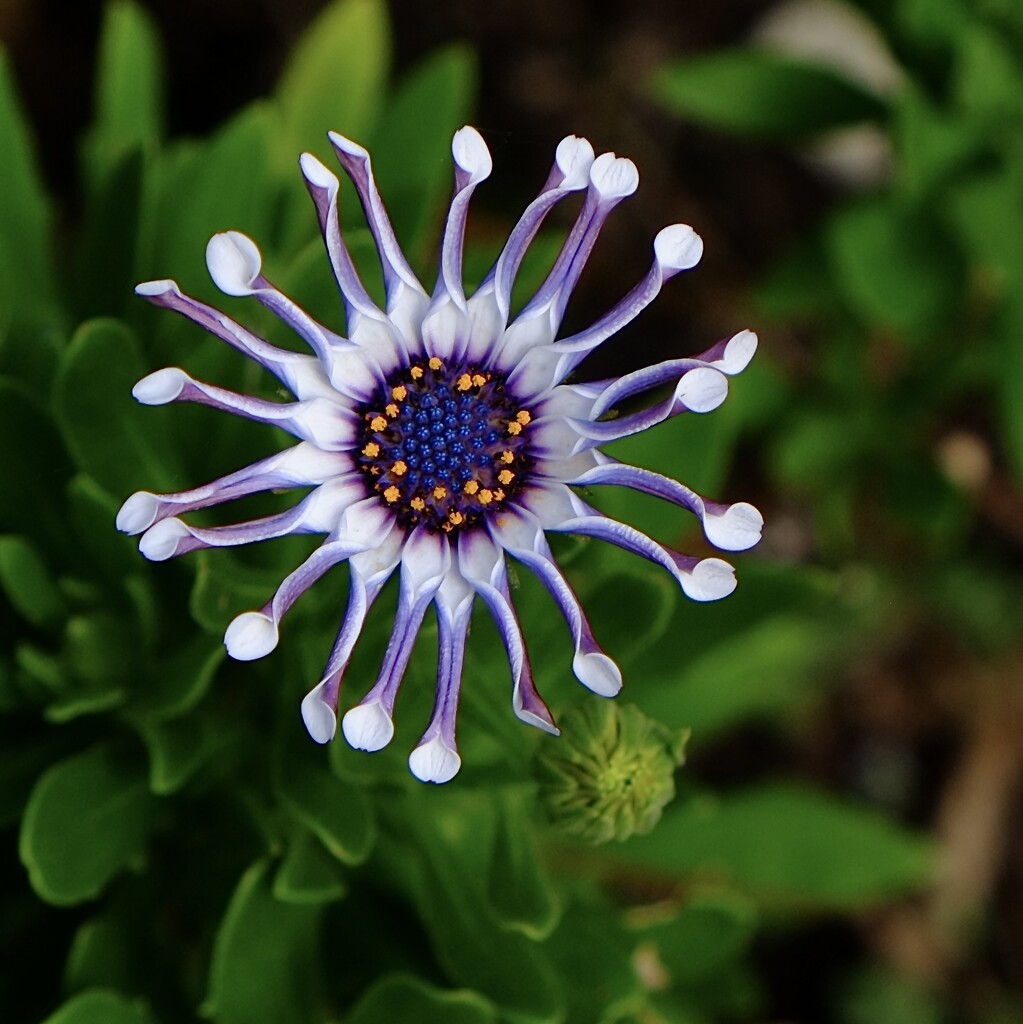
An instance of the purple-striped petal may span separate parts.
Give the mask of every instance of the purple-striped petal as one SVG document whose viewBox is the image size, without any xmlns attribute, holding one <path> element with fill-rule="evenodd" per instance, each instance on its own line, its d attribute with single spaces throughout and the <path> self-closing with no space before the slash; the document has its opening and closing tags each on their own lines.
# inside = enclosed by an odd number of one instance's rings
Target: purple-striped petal
<svg viewBox="0 0 1023 1024">
<path fill-rule="evenodd" d="M 443 360 L 463 357 L 468 343 L 470 319 L 462 281 L 462 259 L 465 228 L 469 203 L 476 186 L 488 177 L 492 169 L 492 161 L 485 142 L 476 130 L 467 126 L 455 133 L 452 149 L 455 170 L 455 194 L 450 205 L 442 243 L 438 278 L 429 309 L 422 323 L 422 337 L 428 353 Z"/>
<path fill-rule="evenodd" d="M 333 131 L 328 134 L 339 161 L 355 186 L 367 219 L 381 263 L 388 299 L 388 313 L 393 320 L 398 314 L 403 320 L 405 312 L 400 310 L 400 306 L 409 305 L 418 308 L 420 321 L 428 302 L 427 295 L 400 248 L 373 176 L 370 155 L 363 147 Z"/>
<path fill-rule="evenodd" d="M 326 398 L 315 398 L 293 403 L 277 403 L 238 393 L 196 380 L 180 368 L 168 367 L 148 375 L 135 385 L 131 394 L 143 405 L 161 405 L 176 402 L 189 402 L 201 404 L 279 428 L 326 451 L 340 451 L 351 449 L 359 438 L 360 421 L 352 411 Z"/>
<path fill-rule="evenodd" d="M 595 537 L 642 556 L 668 570 L 691 599 L 702 601 L 717 600 L 730 594 L 735 588 L 734 568 L 718 558 L 698 559 L 683 555 L 660 544 L 633 527 L 605 516 L 587 504 L 564 485 L 546 484 L 530 490 L 523 503 L 537 517 L 545 530 Z"/>
<path fill-rule="evenodd" d="M 387 745 L 393 735 L 393 714 L 394 702 L 426 610 L 443 582 L 451 561 L 450 547 L 446 539 L 438 537 L 419 526 L 407 539 L 402 555 L 401 581 L 395 622 L 378 679 L 367 695 L 343 717 L 342 728 L 346 739 L 353 748 L 374 751 Z"/>
<path fill-rule="evenodd" d="M 500 547 L 481 531 L 461 536 L 458 545 L 458 566 L 463 577 L 468 580 L 486 604 L 502 637 L 505 646 L 513 680 L 512 703 L 514 712 L 520 720 L 554 735 L 559 732 L 551 712 L 536 690 L 520 625 L 511 600 L 504 557 Z"/>
<path fill-rule="evenodd" d="M 143 532 L 160 519 L 222 504 L 242 497 L 275 489 L 318 485 L 331 478 L 351 472 L 355 468 L 350 456 L 340 452 L 325 452 L 308 442 L 301 443 L 197 488 L 176 493 L 160 494 L 144 491 L 136 492 L 127 499 L 118 513 L 116 527 L 131 536 Z"/>
<path fill-rule="evenodd" d="M 676 415 L 686 412 L 705 413 L 717 408 L 728 395 L 728 379 L 716 369 L 701 366 L 690 370 L 682 375 L 669 398 L 641 411 L 613 419 L 596 421 L 577 419 L 571 422 L 579 434 L 589 440 L 590 445 L 608 443 L 636 433 L 643 432 Z"/>
<path fill-rule="evenodd" d="M 718 548 L 734 551 L 746 550 L 759 542 L 763 525 L 763 516 L 753 505 L 744 502 L 728 505 L 709 502 L 681 483 L 649 470 L 616 462 L 608 461 L 564 482 L 579 486 L 589 486 L 605 484 L 624 486 L 665 499 L 686 508 L 699 517 L 708 540 Z"/>
<path fill-rule="evenodd" d="M 404 534 L 396 525 L 392 525 L 383 543 L 374 548 L 356 553 L 349 559 L 350 595 L 344 618 L 320 681 L 303 699 L 301 709 L 303 719 L 312 738 L 319 743 L 329 742 L 336 733 L 338 706 L 341 681 L 370 609 L 399 562 Z"/>
<path fill-rule="evenodd" d="M 182 293 L 173 280 L 155 280 L 141 283 L 135 287 L 135 293 L 154 304 L 180 313 L 269 371 L 300 399 L 330 395 L 333 391 L 316 357 L 280 349 L 257 337 L 225 314 Z"/>
<path fill-rule="evenodd" d="M 228 526 L 208 528 L 193 527 L 174 517 L 165 518 L 148 529 L 140 538 L 139 550 L 148 560 L 161 561 L 203 548 L 237 546 L 294 534 L 331 533 L 345 510 L 365 495 L 364 485 L 358 475 L 333 479 L 319 486 L 294 507 L 282 513 Z"/>
<path fill-rule="evenodd" d="M 509 376 L 509 386 L 524 396 L 542 395 L 568 376 L 588 355 L 635 318 L 659 293 L 664 282 L 683 270 L 690 269 L 698 263 L 703 251 L 703 241 L 689 225 L 677 224 L 665 228 L 656 236 L 654 244 L 654 263 L 644 279 L 638 284 L 615 306 L 586 330 L 551 344 L 538 346 L 526 351 Z"/>
<path fill-rule="evenodd" d="M 744 330 L 718 343 L 706 352 L 696 357 L 666 361 L 625 375 L 609 384 L 593 407 L 592 416 L 598 418 L 625 399 L 678 379 L 696 369 L 708 369 L 732 376 L 738 374 L 748 365 L 756 350 L 758 341 L 756 334 L 749 330 Z"/>
<path fill-rule="evenodd" d="M 438 629 L 438 670 L 434 709 L 430 722 L 420 741 L 409 757 L 410 771 L 421 781 L 440 784 L 450 781 L 459 770 L 461 763 L 455 738 L 455 728 L 465 648 L 474 595 L 474 590 L 454 569 L 449 572 L 436 597 Z"/>
<path fill-rule="evenodd" d="M 603 651 L 594 639 L 591 628 L 577 597 L 555 562 L 539 522 L 534 516 L 523 510 L 510 510 L 491 526 L 491 533 L 497 543 L 532 570 L 552 595 L 568 625 L 574 645 L 573 670 L 580 682 L 599 695 L 609 697 L 616 695 L 622 687 L 621 673 L 617 666 Z"/>
<path fill-rule="evenodd" d="M 416 281 L 417 294 L 423 301 L 402 306 L 405 315 L 398 317 L 396 311 L 385 312 L 380 309 L 364 287 L 341 232 L 338 204 L 340 185 L 338 178 L 311 154 L 305 153 L 300 159 L 300 166 L 316 210 L 329 259 L 345 305 L 349 339 L 385 373 L 397 366 L 406 363 L 409 353 L 420 349 L 419 328 L 427 299 Z M 338 368 L 332 376 L 344 381 L 346 374 Z"/>
</svg>

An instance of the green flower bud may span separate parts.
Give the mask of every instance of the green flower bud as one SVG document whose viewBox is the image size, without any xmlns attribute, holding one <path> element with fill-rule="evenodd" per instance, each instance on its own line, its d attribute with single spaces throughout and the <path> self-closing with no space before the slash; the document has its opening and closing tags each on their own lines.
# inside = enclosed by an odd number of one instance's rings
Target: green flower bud
<svg viewBox="0 0 1023 1024">
<path fill-rule="evenodd" d="M 684 746 L 689 731 L 673 731 L 644 715 L 637 707 L 610 701 L 591 700 L 561 716 L 561 737 L 544 741 L 534 761 L 534 774 L 538 781 L 541 801 L 552 823 L 570 835 L 595 845 L 615 839 L 619 841 L 651 831 L 659 820 L 663 809 L 675 795 L 674 772 L 684 759 Z"/>
</svg>

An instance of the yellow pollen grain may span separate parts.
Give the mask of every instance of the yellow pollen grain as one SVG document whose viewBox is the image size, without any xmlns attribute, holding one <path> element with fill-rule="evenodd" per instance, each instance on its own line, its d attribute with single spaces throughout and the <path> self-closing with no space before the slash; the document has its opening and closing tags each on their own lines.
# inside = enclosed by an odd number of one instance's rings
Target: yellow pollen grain
<svg viewBox="0 0 1023 1024">
<path fill-rule="evenodd" d="M 515 456 L 512 452 L 506 450 L 501 453 L 499 457 L 500 461 L 506 464 L 511 464 L 514 460 Z"/>
<path fill-rule="evenodd" d="M 468 373 L 463 373 L 457 380 L 455 385 L 458 390 L 463 392 L 469 390 L 472 385 L 472 379 Z"/>
<path fill-rule="evenodd" d="M 475 374 L 472 378 L 472 383 L 478 388 L 482 388 L 487 382 L 487 378 L 480 374 Z"/>
<path fill-rule="evenodd" d="M 446 497 L 447 493 L 447 489 L 445 487 L 438 485 L 433 490 L 433 497 L 438 500 L 441 500 Z"/>
<path fill-rule="evenodd" d="M 503 489 L 499 488 L 494 492 L 494 500 L 499 502 L 505 499 L 505 493 Z"/>
<path fill-rule="evenodd" d="M 393 504 L 395 502 L 401 497 L 400 489 L 396 486 L 392 485 L 384 490 L 383 495 L 386 501 Z"/>
<path fill-rule="evenodd" d="M 380 475 L 381 471 L 380 466 L 371 466 L 370 469 L 370 473 L 375 476 Z"/>
<path fill-rule="evenodd" d="M 479 482 L 475 480 L 470 480 L 464 485 L 463 489 L 464 493 L 471 495 L 475 494 L 479 489 Z"/>
<path fill-rule="evenodd" d="M 449 522 L 445 522 L 441 524 L 441 529 L 446 533 L 450 533 L 453 528 L 452 524 Z"/>
<path fill-rule="evenodd" d="M 428 363 L 429 368 L 434 371 L 441 369 L 442 365 L 442 361 L 437 357 L 431 357 Z"/>
<path fill-rule="evenodd" d="M 387 426 L 387 421 L 385 417 L 378 415 L 371 420 L 370 425 L 371 429 L 378 432 L 384 430 Z"/>
<path fill-rule="evenodd" d="M 523 426 L 528 424 L 531 420 L 531 415 L 528 410 L 518 410 L 516 414 L 516 421 Z"/>
<path fill-rule="evenodd" d="M 375 458 L 379 456 L 380 452 L 380 448 L 378 444 L 374 442 L 369 442 L 362 450 L 362 454 L 369 458 Z"/>
<path fill-rule="evenodd" d="M 478 499 L 482 505 L 488 505 L 493 499 L 493 493 L 490 489 L 484 488 L 479 492 Z"/>
<path fill-rule="evenodd" d="M 497 476 L 497 478 L 502 485 L 509 485 L 516 475 L 511 471 L 506 469 L 500 471 Z"/>
<path fill-rule="evenodd" d="M 404 385 L 399 385 L 391 389 L 391 396 L 397 401 L 403 401 L 407 396 L 408 392 Z"/>
<path fill-rule="evenodd" d="M 410 370 L 410 375 L 412 378 L 417 380 L 423 377 L 424 373 L 422 367 L 417 366 L 413 366 Z"/>
<path fill-rule="evenodd" d="M 456 526 L 460 525 L 464 520 L 464 515 L 458 511 L 452 511 L 449 515 L 449 521 Z"/>
<path fill-rule="evenodd" d="M 391 468 L 391 473 L 396 476 L 401 476 L 405 474 L 408 468 L 406 463 L 402 460 L 397 460 Z"/>
<path fill-rule="evenodd" d="M 425 500 L 421 497 L 417 496 L 410 500 L 410 507 L 416 511 L 422 511 L 425 507 Z"/>
<path fill-rule="evenodd" d="M 398 406 L 392 403 L 385 406 L 385 412 L 387 416 L 393 419 L 397 417 L 399 413 Z"/>
<path fill-rule="evenodd" d="M 507 430 L 508 434 L 515 436 L 521 433 L 522 429 L 522 425 L 517 421 L 513 421 L 508 423 Z"/>
</svg>

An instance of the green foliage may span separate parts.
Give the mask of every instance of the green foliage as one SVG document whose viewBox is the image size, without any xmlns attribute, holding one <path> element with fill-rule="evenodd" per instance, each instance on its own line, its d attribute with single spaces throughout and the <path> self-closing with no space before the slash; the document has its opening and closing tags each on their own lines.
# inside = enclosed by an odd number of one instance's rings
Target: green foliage
<svg viewBox="0 0 1023 1024">
<path fill-rule="evenodd" d="M 765 51 L 737 49 L 723 53 L 690 58 L 661 67 L 652 79 L 652 91 L 659 101 L 679 115 L 732 130 L 773 137 L 802 136 L 883 116 L 885 107 L 877 97 L 826 67 L 790 60 Z"/>
<path fill-rule="evenodd" d="M 101 747 L 59 762 L 45 772 L 34 788 L 23 818 L 19 852 L 36 893 L 56 905 L 73 904 L 96 897 L 112 877 L 128 866 L 139 866 L 155 805 L 142 776 L 132 771 L 132 763 L 119 758 L 112 749 Z"/>
<path fill-rule="evenodd" d="M 898 575 L 874 565 L 820 569 L 746 562 L 738 594 L 714 608 L 681 601 L 661 572 L 599 544 L 565 541 L 557 550 L 637 708 L 599 703 L 569 680 L 567 632 L 542 587 L 525 572 L 514 587 L 536 674 L 567 736 L 548 740 L 513 719 L 501 640 L 482 613 L 474 619 L 461 716 L 464 769 L 456 784 L 438 790 L 411 781 L 403 759 L 430 712 L 436 631 L 429 622 L 408 674 L 393 748 L 374 756 L 314 746 L 303 734 L 297 704 L 321 668 L 343 605 L 344 572 L 333 573 L 287 622 L 281 652 L 255 665 L 228 663 L 220 639 L 232 614 L 261 606 L 307 552 L 300 539 L 151 566 L 113 526 L 117 507 L 133 489 L 174 490 L 226 473 L 278 447 L 277 437 L 198 410 L 139 409 L 131 386 L 154 368 L 174 362 L 225 387 L 278 392 L 225 346 L 131 295 L 138 280 L 175 277 L 190 294 L 213 300 L 201 259 L 209 235 L 234 227 L 262 244 L 268 275 L 339 331 L 344 319 L 295 161 L 303 149 L 333 160 L 323 133 L 334 128 L 367 144 L 399 238 L 428 280 L 451 180 L 450 135 L 472 115 L 477 58 L 465 45 L 442 47 L 392 83 L 388 6 L 380 0 L 329 3 L 294 48 L 274 94 L 237 112 L 206 139 L 166 138 L 161 45 L 152 20 L 136 2 L 108 4 L 99 45 L 93 122 L 81 146 L 82 215 L 53 262 L 53 216 L 6 60 L 0 63 L 0 433 L 4 440 L 0 522 L 0 822 L 17 871 L 0 935 L 43 945 L 50 986 L 4 979 L 5 1022 L 144 1024 L 206 1018 L 217 1024 L 322 1024 L 325 1020 L 526 1024 L 753 1019 L 755 942 L 785 917 L 857 911 L 918 888 L 929 874 L 929 847 L 915 834 L 861 806 L 783 782 L 722 794 L 679 760 L 684 729 L 699 754 L 750 721 L 781 735 L 818 700 L 835 668 L 907 600 Z M 840 209 L 775 282 L 776 309 L 841 325 L 809 398 L 776 367 L 754 369 L 719 414 L 684 418 L 619 444 L 614 454 L 719 493 L 757 431 L 767 432 L 773 477 L 800 497 L 821 490 L 822 551 L 857 541 L 853 507 L 867 485 L 941 557 L 968 521 L 962 497 L 936 472 L 914 472 L 934 408 L 989 387 L 1002 406 L 1008 456 L 1023 466 L 1021 358 L 1020 239 L 1000 230 L 1023 175 L 1023 148 L 1009 137 L 991 147 L 973 123 L 1018 119 L 1017 55 L 989 26 L 946 30 L 909 11 L 906 24 L 957 55 L 949 89 L 939 97 L 920 84 L 887 104 L 828 70 L 748 52 L 671 65 L 656 74 L 654 92 L 685 117 L 786 139 L 888 115 L 902 161 L 892 187 Z M 652 782 L 641 759 L 615 764 L 611 802 L 628 811 L 612 847 L 577 846 L 578 829 L 545 822 L 529 763 L 540 744 L 560 754 L 581 736 L 651 754 Z M 997 653 L 1015 642 L 1017 582 L 949 559 L 927 606 L 983 651 Z M 674 544 L 695 541 L 693 524 L 672 507 L 626 499 L 609 487 L 593 497 L 604 510 Z M 395 595 L 388 590 L 374 609 L 348 677 L 364 687 L 387 641 Z M 891 340 L 907 377 L 890 391 L 863 386 L 865 335 Z M 372 295 L 382 293 L 372 242 L 346 190 L 345 236 Z M 543 231 L 524 262 L 516 302 L 543 278 L 561 242 Z M 296 344 L 260 308 L 219 298 L 229 314 L 283 345 Z M 979 357 L 967 368 L 949 360 L 948 322 L 971 337 Z M 485 272 L 494 246 L 469 244 L 468 275 Z M 855 1006 L 890 1005 L 866 988 Z"/>
</svg>

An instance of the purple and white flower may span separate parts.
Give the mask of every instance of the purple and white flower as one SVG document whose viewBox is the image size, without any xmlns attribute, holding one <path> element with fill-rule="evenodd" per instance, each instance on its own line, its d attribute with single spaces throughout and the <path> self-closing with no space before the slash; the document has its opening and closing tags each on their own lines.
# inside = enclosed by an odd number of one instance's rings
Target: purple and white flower
<svg viewBox="0 0 1023 1024">
<path fill-rule="evenodd" d="M 386 309 L 374 303 L 358 276 L 338 222 L 339 179 L 310 153 L 299 159 L 346 310 L 347 337 L 338 336 L 296 305 L 264 276 L 260 252 L 249 238 L 233 230 L 213 236 L 205 253 L 212 280 L 229 296 L 254 296 L 308 343 L 312 356 L 276 348 L 214 308 L 187 296 L 172 280 L 146 281 L 135 290 L 150 301 L 186 316 L 269 371 L 294 395 L 294 402 L 270 402 L 195 380 L 180 368 L 161 369 L 138 382 L 132 394 L 143 404 L 195 401 L 281 428 L 297 437 L 297 445 L 193 490 L 168 494 L 136 492 L 122 505 L 116 526 L 140 538 L 142 555 L 156 561 L 204 548 L 240 545 L 296 533 L 325 534 L 323 544 L 287 577 L 267 605 L 232 620 L 224 636 L 229 655 L 244 661 L 263 657 L 277 646 L 281 620 L 303 592 L 331 567 L 347 559 L 352 593 L 322 677 L 301 703 L 305 725 L 316 742 L 335 736 L 342 677 L 370 609 L 390 576 L 399 574 L 398 610 L 377 682 L 342 718 L 342 730 L 351 746 L 373 752 L 391 741 L 395 698 L 423 618 L 434 603 L 440 638 L 434 714 L 409 760 L 412 773 L 423 781 L 448 782 L 460 768 L 455 729 L 465 643 L 474 601 L 480 596 L 497 623 L 511 667 L 513 712 L 522 720 L 554 734 L 559 730 L 536 688 L 508 585 L 507 554 L 536 572 L 565 617 L 575 649 L 572 671 L 593 692 L 609 698 L 622 688 L 621 672 L 598 645 L 579 601 L 551 554 L 545 535 L 549 531 L 597 537 L 663 565 L 690 598 L 703 601 L 725 597 L 735 588 L 734 569 L 722 559 L 684 556 L 587 505 L 572 486 L 617 485 L 656 495 L 697 515 L 710 542 L 725 551 L 747 549 L 759 540 L 763 517 L 751 504 L 718 505 L 656 472 L 617 462 L 600 447 L 684 412 L 706 413 L 724 401 L 730 376 L 744 370 L 756 349 L 756 335 L 745 329 L 696 357 L 669 360 L 618 378 L 591 383 L 564 383 L 584 358 L 641 312 L 670 277 L 697 264 L 704 245 L 692 228 L 677 223 L 658 232 L 650 271 L 618 304 L 586 330 L 558 339 L 564 309 L 607 215 L 639 184 L 636 165 L 573 136 L 562 140 L 546 184 L 515 225 L 493 269 L 470 297 L 461 283 L 463 239 L 471 193 L 491 172 L 491 155 L 477 130 L 465 126 L 453 136 L 455 187 L 444 230 L 438 279 L 431 295 L 423 288 L 402 253 L 375 184 L 368 151 L 334 132 L 328 136 L 363 205 L 379 256 L 386 290 Z M 583 193 L 580 211 L 547 278 L 521 312 L 511 317 L 511 289 L 527 249 L 554 204 L 575 192 Z M 308 493 L 287 512 L 229 526 L 202 528 L 188 525 L 183 515 L 252 494 L 280 488 L 308 488 Z M 612 419 L 605 415 L 628 398 L 667 387 L 648 407 Z"/>
</svg>

